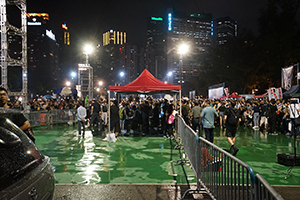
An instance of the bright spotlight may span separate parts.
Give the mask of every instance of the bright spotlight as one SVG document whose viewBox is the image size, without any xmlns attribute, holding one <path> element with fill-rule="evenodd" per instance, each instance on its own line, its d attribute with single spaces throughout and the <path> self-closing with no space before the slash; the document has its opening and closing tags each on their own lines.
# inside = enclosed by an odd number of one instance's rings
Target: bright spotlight
<svg viewBox="0 0 300 200">
<path fill-rule="evenodd" d="M 84 46 L 84 53 L 87 54 L 91 54 L 93 50 L 93 47 L 90 45 L 88 44 Z"/>
<path fill-rule="evenodd" d="M 178 51 L 178 53 L 182 55 L 186 54 L 188 52 L 189 46 L 187 44 L 183 43 L 179 46 Z"/>
<path fill-rule="evenodd" d="M 124 72 L 120 72 L 120 76 L 122 77 L 126 74 Z"/>
</svg>

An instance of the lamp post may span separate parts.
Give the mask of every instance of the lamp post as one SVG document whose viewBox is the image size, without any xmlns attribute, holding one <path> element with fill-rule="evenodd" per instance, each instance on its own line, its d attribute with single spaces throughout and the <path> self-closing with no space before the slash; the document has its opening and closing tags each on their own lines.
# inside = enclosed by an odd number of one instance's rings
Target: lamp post
<svg viewBox="0 0 300 200">
<path fill-rule="evenodd" d="M 178 50 L 180 63 L 179 64 L 179 72 L 180 70 L 179 78 L 179 82 L 181 86 L 183 82 L 182 69 L 183 71 L 183 55 L 185 55 L 188 51 L 189 48 L 187 44 L 183 43 L 179 45 Z"/>
<path fill-rule="evenodd" d="M 88 59 L 93 50 L 93 48 L 90 44 L 86 44 L 83 49 L 83 53 L 84 53 L 86 57 L 86 61 L 85 66 L 79 67 L 78 72 L 78 80 L 79 84 L 81 87 L 82 92 L 85 91 L 89 92 L 88 93 L 88 98 L 91 99 L 93 98 L 93 69 L 90 65 Z M 86 87 L 83 82 L 85 82 L 82 80 L 87 80 L 88 82 L 88 86 Z"/>
<path fill-rule="evenodd" d="M 93 50 L 93 47 L 90 45 L 88 44 L 84 46 L 84 52 L 83 52 L 86 56 L 86 64 L 88 65 L 89 64 L 88 60 L 89 56 L 89 54 L 91 54 Z"/>
<path fill-rule="evenodd" d="M 100 95 L 101 98 L 102 96 L 103 87 L 102 89 L 103 81 L 99 81 L 98 83 L 100 87 L 99 89 Z"/>
</svg>

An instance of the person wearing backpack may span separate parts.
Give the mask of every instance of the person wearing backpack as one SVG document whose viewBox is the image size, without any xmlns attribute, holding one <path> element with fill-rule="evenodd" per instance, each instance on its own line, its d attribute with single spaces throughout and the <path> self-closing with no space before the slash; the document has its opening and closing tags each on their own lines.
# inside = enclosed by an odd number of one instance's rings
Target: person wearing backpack
<svg viewBox="0 0 300 200">
<path fill-rule="evenodd" d="M 238 119 L 237 110 L 233 107 L 235 107 L 235 102 L 231 101 L 233 102 L 229 102 L 228 105 L 229 106 L 225 111 L 224 116 L 225 114 L 226 129 L 226 133 L 227 139 L 230 145 L 231 145 L 230 150 L 230 154 L 231 152 L 233 156 L 235 156 L 239 150 L 235 145 L 235 139 L 238 123 L 239 117 Z"/>
</svg>

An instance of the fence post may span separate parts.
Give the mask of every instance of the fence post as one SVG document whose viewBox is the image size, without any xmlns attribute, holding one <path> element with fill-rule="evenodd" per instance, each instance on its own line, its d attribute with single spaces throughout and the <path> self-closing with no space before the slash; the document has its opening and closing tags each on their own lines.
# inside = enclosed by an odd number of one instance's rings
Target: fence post
<svg viewBox="0 0 300 200">
<path fill-rule="evenodd" d="M 249 171 L 251 183 L 251 199 L 253 200 L 257 200 L 257 190 L 256 192 L 257 188 L 257 183 L 255 175 L 252 168 L 249 166 L 247 166 L 247 167 Z"/>
</svg>

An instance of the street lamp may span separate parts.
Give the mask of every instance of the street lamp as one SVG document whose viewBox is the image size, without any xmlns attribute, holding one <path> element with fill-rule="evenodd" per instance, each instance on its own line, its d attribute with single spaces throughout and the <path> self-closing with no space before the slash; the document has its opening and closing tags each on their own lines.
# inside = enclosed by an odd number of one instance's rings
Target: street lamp
<svg viewBox="0 0 300 200">
<path fill-rule="evenodd" d="M 88 58 L 89 54 L 91 54 L 93 50 L 93 47 L 90 45 L 88 44 L 84 46 L 84 52 L 83 52 L 86 56 L 86 64 L 88 64 Z"/>
<path fill-rule="evenodd" d="M 171 72 L 170 70 L 167 74 L 167 79 L 169 84 L 170 83 L 170 79 L 173 74 L 172 70 Z"/>
<path fill-rule="evenodd" d="M 126 78 L 122 78 L 125 76 L 125 72 L 121 71 L 119 74 L 121 78 L 120 79 L 120 85 L 122 82 L 125 86 L 125 80 L 124 79 Z"/>
<path fill-rule="evenodd" d="M 99 81 L 98 85 L 99 84 L 101 87 L 103 85 L 103 81 Z"/>
<path fill-rule="evenodd" d="M 76 76 L 76 72 L 71 72 L 72 81 Z"/>
<path fill-rule="evenodd" d="M 183 55 L 184 55 L 188 52 L 189 46 L 185 43 L 181 43 L 183 44 L 180 44 L 178 48 L 178 52 L 180 56 L 179 55 L 180 63 L 179 68 L 180 72 L 180 76 L 179 78 L 180 80 L 179 79 L 180 86 L 183 82 L 183 78 L 182 74 L 183 66 Z"/>
<path fill-rule="evenodd" d="M 68 80 L 66 83 L 66 86 L 70 86 L 71 84 L 70 80 L 69 82 Z"/>
</svg>

